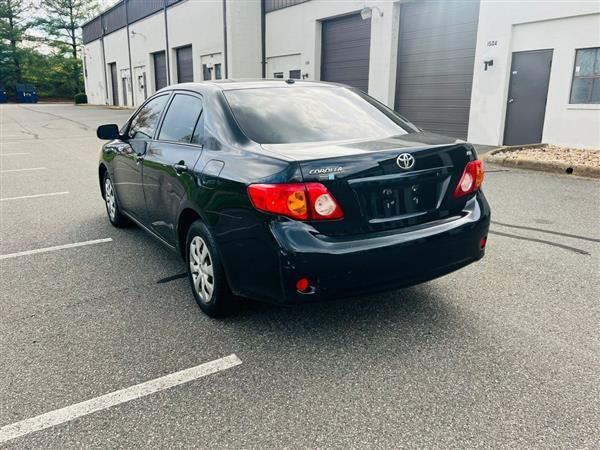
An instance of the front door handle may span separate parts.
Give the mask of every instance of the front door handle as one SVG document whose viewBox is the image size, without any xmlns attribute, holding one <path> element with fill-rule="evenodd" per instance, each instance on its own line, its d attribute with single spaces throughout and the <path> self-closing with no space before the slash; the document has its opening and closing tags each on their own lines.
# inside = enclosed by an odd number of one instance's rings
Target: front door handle
<svg viewBox="0 0 600 450">
<path fill-rule="evenodd" d="M 508 100 L 508 103 L 513 103 L 514 101 L 514 99 L 512 98 Z"/>
<path fill-rule="evenodd" d="M 183 163 L 175 163 L 177 164 L 173 164 L 173 167 L 177 173 L 179 173 L 186 172 L 188 169 L 187 165 L 186 165 Z"/>
</svg>

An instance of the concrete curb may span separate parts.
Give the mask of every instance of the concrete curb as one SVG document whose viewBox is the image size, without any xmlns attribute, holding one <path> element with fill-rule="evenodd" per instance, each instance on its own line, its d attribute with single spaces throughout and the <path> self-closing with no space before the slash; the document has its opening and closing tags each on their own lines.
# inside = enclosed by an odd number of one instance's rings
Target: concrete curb
<svg viewBox="0 0 600 450">
<path fill-rule="evenodd" d="M 564 174 L 570 174 L 583 177 L 596 178 L 600 179 L 600 167 L 594 167 L 558 162 L 553 162 L 541 161 L 533 159 L 524 158 L 516 159 L 510 159 L 506 156 L 503 157 L 495 155 L 501 152 L 506 153 L 528 148 L 538 148 L 543 147 L 547 144 L 534 144 L 526 146 L 510 146 L 500 147 L 482 155 L 480 158 L 485 162 L 522 169 L 542 171 Z"/>
</svg>

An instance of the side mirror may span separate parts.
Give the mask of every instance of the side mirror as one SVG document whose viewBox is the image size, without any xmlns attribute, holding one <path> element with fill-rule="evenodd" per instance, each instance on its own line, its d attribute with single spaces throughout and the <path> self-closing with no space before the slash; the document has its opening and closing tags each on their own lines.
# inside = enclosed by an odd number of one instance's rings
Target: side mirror
<svg viewBox="0 0 600 450">
<path fill-rule="evenodd" d="M 105 124 L 107 125 L 102 125 L 97 128 L 97 137 L 102 140 L 110 140 L 117 139 L 120 137 L 118 125 L 114 124 Z"/>
</svg>

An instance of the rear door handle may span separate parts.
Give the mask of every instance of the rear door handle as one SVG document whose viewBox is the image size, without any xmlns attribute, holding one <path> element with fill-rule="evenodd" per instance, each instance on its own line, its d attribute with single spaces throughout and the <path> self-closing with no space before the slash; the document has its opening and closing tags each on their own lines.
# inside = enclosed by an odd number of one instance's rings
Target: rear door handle
<svg viewBox="0 0 600 450">
<path fill-rule="evenodd" d="M 186 165 L 182 163 L 175 163 L 177 164 L 173 164 L 173 167 L 177 173 L 179 173 L 186 172 L 188 169 L 187 165 Z"/>
<path fill-rule="evenodd" d="M 512 98 L 508 100 L 508 103 L 513 103 L 514 101 L 514 99 Z"/>
</svg>

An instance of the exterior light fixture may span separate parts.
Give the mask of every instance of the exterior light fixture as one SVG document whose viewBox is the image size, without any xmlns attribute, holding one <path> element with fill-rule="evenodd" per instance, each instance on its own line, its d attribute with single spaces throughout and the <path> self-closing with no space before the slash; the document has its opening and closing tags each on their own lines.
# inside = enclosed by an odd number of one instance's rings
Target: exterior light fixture
<svg viewBox="0 0 600 450">
<path fill-rule="evenodd" d="M 376 9 L 379 15 L 379 17 L 383 17 L 383 11 L 381 11 L 379 7 L 375 6 L 372 7 L 366 6 L 360 12 L 362 20 L 367 20 L 372 18 L 373 10 L 374 9 Z"/>
</svg>

